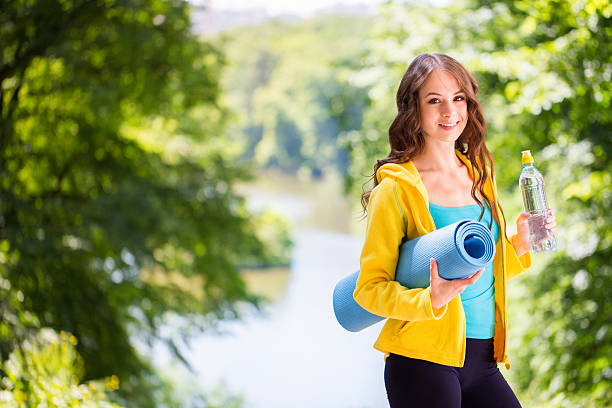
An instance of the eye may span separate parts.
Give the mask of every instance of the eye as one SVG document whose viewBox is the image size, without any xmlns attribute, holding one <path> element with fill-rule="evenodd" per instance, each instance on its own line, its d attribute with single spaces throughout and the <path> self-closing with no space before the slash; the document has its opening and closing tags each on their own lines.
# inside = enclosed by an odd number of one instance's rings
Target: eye
<svg viewBox="0 0 612 408">
<path fill-rule="evenodd" d="M 441 101 L 437 98 L 433 98 L 429 100 L 428 101 L 429 104 L 439 103 Z"/>
<path fill-rule="evenodd" d="M 465 100 L 465 96 L 461 95 L 457 95 L 459 96 L 456 96 L 454 100 L 457 101 L 463 101 Z"/>
</svg>

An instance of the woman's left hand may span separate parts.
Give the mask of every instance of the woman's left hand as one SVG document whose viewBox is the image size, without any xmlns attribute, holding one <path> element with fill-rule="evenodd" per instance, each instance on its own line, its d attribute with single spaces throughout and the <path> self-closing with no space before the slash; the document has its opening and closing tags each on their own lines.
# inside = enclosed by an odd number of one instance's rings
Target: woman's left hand
<svg viewBox="0 0 612 408">
<path fill-rule="evenodd" d="M 520 214 L 517 220 L 517 235 L 512 243 L 515 250 L 518 256 L 521 256 L 530 250 L 529 239 L 530 234 L 528 221 L 531 216 L 531 214 L 525 212 Z M 554 210 L 550 209 L 546 220 L 545 227 L 552 232 L 555 233 L 556 229 L 556 219 L 554 214 Z"/>
</svg>

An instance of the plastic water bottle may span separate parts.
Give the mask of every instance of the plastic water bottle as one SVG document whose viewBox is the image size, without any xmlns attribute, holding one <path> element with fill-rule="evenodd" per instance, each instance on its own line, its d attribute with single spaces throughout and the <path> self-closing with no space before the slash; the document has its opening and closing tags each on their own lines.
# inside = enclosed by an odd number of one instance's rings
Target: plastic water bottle
<svg viewBox="0 0 612 408">
<path fill-rule="evenodd" d="M 519 181 L 519 185 L 522 195 L 524 211 L 531 214 L 531 218 L 528 220 L 530 233 L 530 248 L 532 253 L 536 253 L 554 250 L 556 249 L 556 240 L 554 234 L 545 227 L 545 223 L 548 216 L 549 209 L 546 196 L 544 182 L 542 175 L 535 167 L 533 158 L 529 150 L 522 151 L 522 163 L 523 169 Z"/>
</svg>

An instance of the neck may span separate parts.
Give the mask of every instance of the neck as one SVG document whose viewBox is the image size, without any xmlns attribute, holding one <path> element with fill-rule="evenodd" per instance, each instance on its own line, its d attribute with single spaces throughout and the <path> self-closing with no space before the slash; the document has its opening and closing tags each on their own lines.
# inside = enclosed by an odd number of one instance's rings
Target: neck
<svg viewBox="0 0 612 408">
<path fill-rule="evenodd" d="M 419 171 L 440 171 L 445 172 L 455 170 L 463 165 L 460 159 L 456 155 L 454 144 L 446 143 L 426 143 L 422 152 L 412 160 Z"/>
</svg>

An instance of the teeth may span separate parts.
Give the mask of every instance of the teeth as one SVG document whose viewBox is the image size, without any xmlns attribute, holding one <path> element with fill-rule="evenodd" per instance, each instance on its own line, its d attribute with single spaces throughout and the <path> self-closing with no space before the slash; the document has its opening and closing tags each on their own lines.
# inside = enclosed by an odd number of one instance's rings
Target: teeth
<svg viewBox="0 0 612 408">
<path fill-rule="evenodd" d="M 457 123 L 446 124 L 442 123 L 439 125 L 446 127 L 451 127 L 456 125 Z"/>
</svg>

